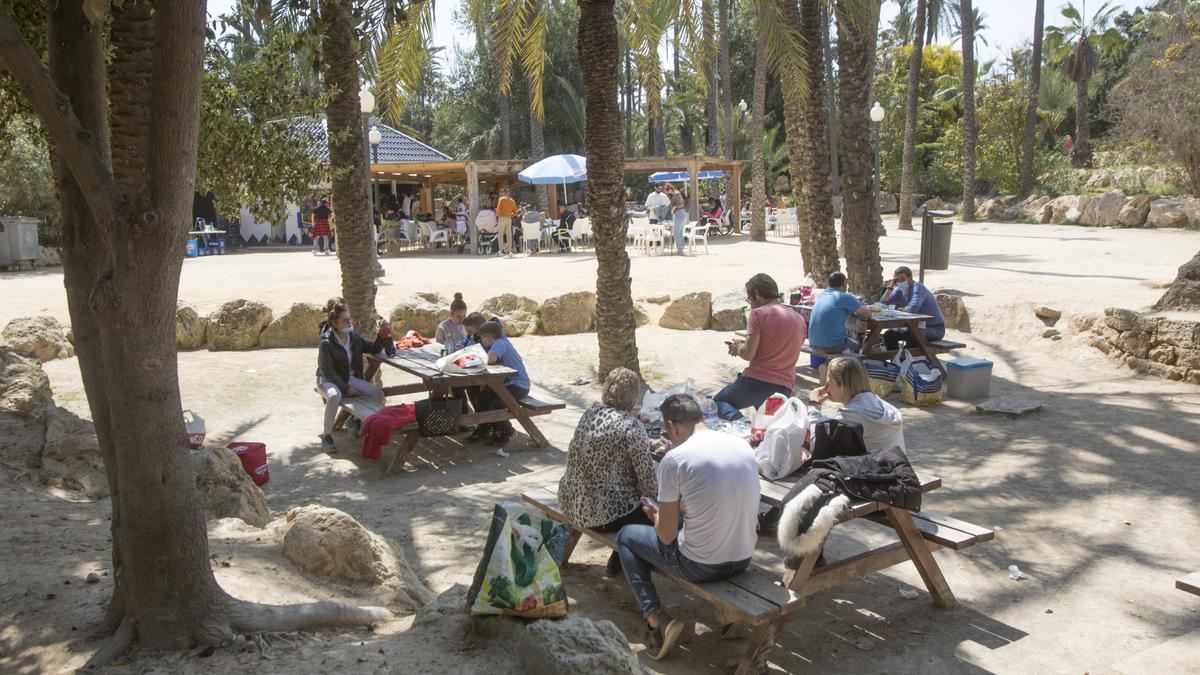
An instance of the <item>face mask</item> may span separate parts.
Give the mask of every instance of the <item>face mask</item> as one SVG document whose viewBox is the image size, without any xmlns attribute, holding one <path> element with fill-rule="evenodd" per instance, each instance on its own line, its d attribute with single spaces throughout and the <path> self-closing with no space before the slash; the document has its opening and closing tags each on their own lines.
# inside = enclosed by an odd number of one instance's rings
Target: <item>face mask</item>
<svg viewBox="0 0 1200 675">
<path fill-rule="evenodd" d="M 910 283 L 906 281 L 906 282 L 897 283 L 896 288 L 898 291 L 905 292 L 909 289 Z"/>
<path fill-rule="evenodd" d="M 348 326 L 349 327 L 339 327 L 338 330 L 341 334 L 345 336 L 349 336 L 353 332 L 353 328 Z"/>
</svg>

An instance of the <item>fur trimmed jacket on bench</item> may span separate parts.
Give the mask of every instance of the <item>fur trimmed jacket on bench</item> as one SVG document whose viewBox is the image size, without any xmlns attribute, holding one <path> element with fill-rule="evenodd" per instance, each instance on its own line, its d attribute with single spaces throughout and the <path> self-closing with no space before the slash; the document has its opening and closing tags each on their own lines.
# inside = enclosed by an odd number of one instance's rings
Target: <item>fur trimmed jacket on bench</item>
<svg viewBox="0 0 1200 675">
<path fill-rule="evenodd" d="M 922 494 L 920 481 L 903 451 L 898 446 L 858 456 L 841 456 L 812 461 L 806 472 L 785 496 L 777 534 L 781 549 L 800 557 L 819 552 L 826 537 L 851 499 L 882 502 L 911 511 L 920 511 Z"/>
</svg>

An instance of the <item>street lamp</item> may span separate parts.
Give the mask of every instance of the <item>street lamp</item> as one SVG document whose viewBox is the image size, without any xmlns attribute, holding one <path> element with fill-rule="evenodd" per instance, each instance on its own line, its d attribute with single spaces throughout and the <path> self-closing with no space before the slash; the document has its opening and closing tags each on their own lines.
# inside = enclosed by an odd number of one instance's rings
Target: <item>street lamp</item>
<svg viewBox="0 0 1200 675">
<path fill-rule="evenodd" d="M 359 92 L 360 110 L 362 114 L 366 159 L 368 167 L 368 175 L 367 196 L 370 207 L 369 219 L 372 238 L 371 247 L 375 277 L 381 277 L 385 275 L 385 271 L 378 259 L 378 252 L 376 242 L 376 228 L 374 216 L 374 205 L 373 192 L 374 182 L 371 175 L 372 154 L 370 149 L 372 136 L 367 130 L 370 121 L 369 116 L 375 109 L 375 98 L 367 85 L 363 84 Z"/>
<path fill-rule="evenodd" d="M 382 140 L 382 135 L 378 127 L 373 125 L 369 131 L 368 138 L 371 147 L 372 157 L 372 164 L 378 164 L 378 147 Z M 379 189 L 377 181 L 371 179 L 372 195 L 372 204 L 375 209 L 379 210 L 379 198 L 378 193 Z"/>
<path fill-rule="evenodd" d="M 885 116 L 885 111 L 877 100 L 870 110 L 869 115 L 873 124 L 874 148 L 874 216 L 875 225 L 879 236 L 886 236 L 886 230 L 882 224 L 880 201 L 880 125 Z"/>
</svg>

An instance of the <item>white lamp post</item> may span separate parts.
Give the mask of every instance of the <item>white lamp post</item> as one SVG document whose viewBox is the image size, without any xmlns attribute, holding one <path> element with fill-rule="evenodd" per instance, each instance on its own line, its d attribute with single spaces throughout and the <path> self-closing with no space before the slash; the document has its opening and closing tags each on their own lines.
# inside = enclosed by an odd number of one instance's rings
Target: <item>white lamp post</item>
<svg viewBox="0 0 1200 675">
<path fill-rule="evenodd" d="M 373 191 L 374 183 L 371 173 L 372 156 L 370 148 L 373 143 L 373 134 L 378 134 L 377 130 L 370 133 L 367 132 L 370 114 L 375 110 L 375 98 L 368 86 L 364 83 L 359 91 L 360 111 L 363 116 L 363 124 L 366 158 L 368 169 L 368 190 L 367 195 L 370 206 L 369 211 L 370 231 L 372 235 L 372 243 L 371 247 L 375 277 L 385 276 L 385 271 L 378 259 L 378 252 L 376 242 L 376 227 L 374 217 L 374 206 Z"/>
<path fill-rule="evenodd" d="M 880 200 L 880 125 L 885 116 L 885 111 L 877 100 L 869 113 L 873 125 L 874 147 L 874 217 L 877 230 L 880 236 L 886 236 L 886 229 L 882 226 Z"/>
</svg>

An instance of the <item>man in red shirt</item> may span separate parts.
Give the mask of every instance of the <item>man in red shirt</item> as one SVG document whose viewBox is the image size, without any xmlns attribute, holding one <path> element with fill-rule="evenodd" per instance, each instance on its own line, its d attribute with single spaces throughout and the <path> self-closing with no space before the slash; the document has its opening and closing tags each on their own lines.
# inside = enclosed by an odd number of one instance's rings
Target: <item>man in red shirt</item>
<svg viewBox="0 0 1200 675">
<path fill-rule="evenodd" d="M 511 246 L 513 238 L 512 229 L 513 218 L 517 216 L 517 209 L 515 201 L 511 198 L 511 191 L 506 187 L 502 192 L 496 208 L 497 222 L 499 231 L 500 255 L 511 256 Z"/>
<path fill-rule="evenodd" d="M 319 242 L 323 251 L 327 256 L 331 250 L 331 233 L 330 220 L 332 213 L 326 197 L 322 197 L 312 214 L 313 220 L 312 234 L 313 254 L 317 254 Z"/>
<path fill-rule="evenodd" d="M 729 354 L 750 362 L 748 367 L 714 397 L 720 419 L 737 420 L 743 417 L 741 409 L 759 406 L 775 392 L 790 397 L 795 385 L 795 369 L 807 331 L 803 318 L 789 306 L 780 302 L 778 286 L 770 276 L 760 273 L 752 277 L 745 286 L 748 301 L 751 307 L 748 319 L 745 342 L 736 340 L 729 343 Z"/>
</svg>

